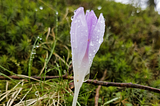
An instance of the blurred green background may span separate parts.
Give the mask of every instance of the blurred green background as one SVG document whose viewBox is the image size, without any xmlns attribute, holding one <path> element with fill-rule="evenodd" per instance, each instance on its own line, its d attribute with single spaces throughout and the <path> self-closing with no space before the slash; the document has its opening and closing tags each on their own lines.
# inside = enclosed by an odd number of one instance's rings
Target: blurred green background
<svg viewBox="0 0 160 106">
<path fill-rule="evenodd" d="M 60 70 L 62 75 L 66 74 L 71 63 L 70 27 L 72 17 L 74 12 L 78 7 L 83 6 L 87 10 L 93 10 L 98 17 L 101 12 L 105 18 L 106 29 L 103 42 L 92 63 L 90 79 L 96 78 L 97 80 L 101 79 L 105 70 L 107 70 L 105 81 L 112 82 L 134 83 L 153 87 L 160 88 L 160 19 L 160 15 L 154 9 L 155 4 L 153 2 L 149 2 L 148 6 L 144 11 L 139 7 L 135 7 L 130 4 L 125 4 L 117 3 L 112 0 L 40 0 L 0 0 L 0 70 L 0 74 L 7 77 L 11 75 L 18 74 L 32 76 L 45 75 L 49 76 L 60 75 Z M 114 106 L 112 105 L 123 106 L 160 106 L 160 95 L 152 92 L 138 89 L 111 87 L 101 87 L 99 94 L 99 105 L 107 105 Z M 83 106 L 94 106 L 95 89 L 98 87 L 88 84 L 83 84 L 79 97 L 79 103 Z M 72 101 L 72 97 L 65 92 L 60 92 L 65 95 L 63 101 L 61 101 L 62 105 L 71 105 Z M 0 85 L 1 92 L 5 92 L 6 82 L 1 80 Z M 34 98 L 34 93 L 30 93 L 26 100 L 30 98 Z M 1 101 L 3 105 L 8 101 L 7 98 Z M 14 85 L 11 80 L 10 85 L 12 88 Z M 29 89 L 27 83 L 24 88 Z M 22 93 L 18 98 L 23 98 Z M 41 105 L 46 104 L 45 100 Z M 113 100 L 109 103 L 106 101 Z M 16 99 L 15 103 L 20 99 Z M 118 99 L 114 100 L 113 99 L 118 97 Z M 34 84 L 30 82 L 29 84 Z M 154 0 L 147 0 L 150 1 Z"/>
</svg>

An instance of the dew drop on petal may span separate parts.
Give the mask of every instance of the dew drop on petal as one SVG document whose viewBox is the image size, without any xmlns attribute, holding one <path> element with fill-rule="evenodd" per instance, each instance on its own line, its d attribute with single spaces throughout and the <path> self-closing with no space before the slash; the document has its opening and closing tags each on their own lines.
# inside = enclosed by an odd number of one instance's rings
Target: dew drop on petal
<svg viewBox="0 0 160 106">
<path fill-rule="evenodd" d="M 74 12 L 75 14 L 77 10 L 75 10 Z"/>
<path fill-rule="evenodd" d="M 90 42 L 90 46 L 94 46 L 93 42 L 91 40 Z"/>
<path fill-rule="evenodd" d="M 86 13 L 89 13 L 90 11 L 91 10 L 86 10 Z"/>
<path fill-rule="evenodd" d="M 77 23 L 77 20 L 75 20 L 74 23 Z"/>
<path fill-rule="evenodd" d="M 103 42 L 103 38 L 101 39 L 99 39 L 99 43 L 102 43 Z"/>
<path fill-rule="evenodd" d="M 75 46 L 74 49 L 77 49 L 77 46 Z"/>
<path fill-rule="evenodd" d="M 104 21 L 102 20 L 99 22 L 104 23 Z"/>
<path fill-rule="evenodd" d="M 72 15 L 71 20 L 73 20 L 74 16 L 73 17 Z"/>
</svg>

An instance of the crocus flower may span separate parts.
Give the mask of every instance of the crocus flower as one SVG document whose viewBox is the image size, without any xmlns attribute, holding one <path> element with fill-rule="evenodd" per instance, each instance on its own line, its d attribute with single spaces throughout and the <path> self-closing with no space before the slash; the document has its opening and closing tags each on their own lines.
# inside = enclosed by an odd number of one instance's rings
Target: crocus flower
<svg viewBox="0 0 160 106">
<path fill-rule="evenodd" d="M 84 10 L 84 8 L 83 7 L 79 7 L 74 13 L 74 15 L 72 19 L 71 28 L 70 35 L 71 33 L 71 40 L 72 56 L 72 60 L 74 76 L 74 82 L 75 88 L 74 97 L 73 101 L 72 106 L 76 106 L 76 104 L 78 96 L 79 91 L 81 86 L 84 81 L 85 76 L 89 74 L 90 72 L 90 68 L 94 57 L 98 50 L 100 46 L 103 41 L 103 39 L 105 28 L 105 21 L 103 16 L 102 13 L 100 15 L 98 20 L 93 10 L 89 11 L 87 11 L 85 15 Z"/>
</svg>

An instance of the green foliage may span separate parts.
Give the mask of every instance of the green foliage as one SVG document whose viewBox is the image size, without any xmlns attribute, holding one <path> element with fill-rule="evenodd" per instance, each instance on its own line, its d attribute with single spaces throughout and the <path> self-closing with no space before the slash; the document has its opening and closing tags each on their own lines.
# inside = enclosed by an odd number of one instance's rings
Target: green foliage
<svg viewBox="0 0 160 106">
<path fill-rule="evenodd" d="M 65 8 L 61 9 L 61 13 L 57 16 L 56 12 L 60 10 L 57 9 L 61 8 L 61 6 L 56 4 L 56 2 L 50 1 L 31 1 L 27 0 L 21 1 L 22 0 L 14 1 L 16 0 L 8 1 L 10 0 L 1 1 L 0 8 L 2 12 L 0 12 L 0 19 L 1 23 L 0 28 L 0 47 L 2 51 L 0 52 L 1 56 L 1 65 L 5 66 L 6 68 L 10 70 L 15 69 L 13 70 L 18 70 L 18 72 L 23 74 L 27 74 L 27 70 L 26 68 L 29 63 L 29 59 L 31 52 L 31 48 L 37 37 L 40 37 L 44 43 L 39 42 L 36 47 L 35 50 L 37 54 L 35 56 L 33 60 L 34 61 L 33 68 L 34 74 L 31 75 L 37 75 L 34 73 L 40 73 L 40 70 L 43 68 L 44 62 L 39 59 L 41 57 L 45 57 L 46 52 L 50 52 L 53 40 L 52 41 L 53 37 L 55 40 L 55 34 L 54 32 L 57 26 L 56 25 L 56 17 L 60 20 L 62 20 L 64 15 L 63 10 L 65 13 Z M 60 32 L 56 39 L 60 39 L 63 37 L 59 35 L 68 36 L 69 31 L 65 31 L 61 34 Z M 52 57 L 51 61 L 49 61 L 49 66 L 51 66 L 50 64 L 56 63 L 55 58 L 56 57 Z M 19 67 L 13 65 L 11 66 L 9 65 L 15 63 L 16 60 L 19 64 Z M 48 30 L 45 30 L 49 28 L 50 27 L 51 29 L 51 33 L 50 31 L 48 36 L 47 34 Z M 64 22 L 59 25 L 67 26 L 63 23 L 67 23 L 68 22 Z M 60 48 L 56 51 L 63 51 L 63 48 Z M 69 43 L 69 38 L 68 40 L 64 39 L 67 44 Z M 14 58 L 15 61 L 14 61 L 8 58 Z M 37 65 L 39 60 L 40 64 L 41 65 Z M 61 45 L 65 45 L 62 42 Z M 57 2 L 57 3 L 61 2 L 62 3 L 61 1 Z M 1 69 L 0 69 L 1 72 L 3 70 Z M 62 53 L 65 54 L 61 56 L 63 56 L 66 54 Z"/>
<path fill-rule="evenodd" d="M 107 75 L 104 81 L 135 83 L 159 88 L 160 78 L 160 58 L 159 54 L 160 42 L 159 30 L 160 26 L 160 16 L 154 11 L 147 8 L 145 11 L 138 7 L 134 7 L 130 4 L 125 5 L 120 3 L 116 3 L 111 0 L 69 0 L 64 1 L 60 0 L 53 1 L 49 0 L 1 0 L 0 5 L 0 70 L 0 74 L 4 76 L 19 74 L 31 76 L 36 75 L 42 76 L 51 75 L 64 75 L 67 71 L 71 61 L 70 38 L 70 19 L 73 14 L 74 10 L 81 6 L 85 7 L 85 9 L 93 9 L 98 17 L 102 12 L 106 20 L 106 31 L 104 37 L 104 41 L 94 59 L 91 69 L 91 74 L 90 78 L 95 78 L 99 79 L 103 76 L 104 70 L 107 70 Z M 62 105 L 71 105 L 73 92 L 69 87 L 69 81 L 61 79 L 56 80 L 52 80 L 52 82 L 43 80 L 35 82 L 22 82 L 24 81 L 17 82 L 16 90 L 21 90 L 18 88 L 23 88 L 18 98 L 15 102 L 17 103 L 26 95 L 25 100 L 36 99 L 42 97 L 46 97 L 41 104 L 50 103 L 54 99 L 58 104 L 58 99 Z M 148 91 L 128 88 L 127 89 L 115 87 L 101 87 L 99 94 L 99 104 L 103 106 L 106 105 L 118 105 L 133 106 L 140 105 L 145 106 L 150 105 L 157 106 L 160 104 L 159 95 Z M 95 89 L 98 87 L 83 83 L 78 100 L 80 105 L 94 106 Z M 5 92 L 5 83 L 7 87 L 7 84 L 4 80 L 0 82 L 2 92 Z M 9 99 L 5 98 L 2 103 L 6 103 Z M 9 89 L 16 85 L 12 83 Z M 15 91 L 14 90 L 8 95 L 11 96 Z M 101 10 L 97 8 L 101 6 Z"/>
</svg>

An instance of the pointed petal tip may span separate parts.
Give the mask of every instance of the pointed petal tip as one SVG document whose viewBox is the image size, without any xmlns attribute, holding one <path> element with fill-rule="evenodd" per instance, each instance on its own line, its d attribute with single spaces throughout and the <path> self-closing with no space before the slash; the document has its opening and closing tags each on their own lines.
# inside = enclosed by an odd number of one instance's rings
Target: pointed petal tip
<svg viewBox="0 0 160 106">
<path fill-rule="evenodd" d="M 102 18 L 104 20 L 103 12 L 102 14 L 101 12 L 99 18 Z"/>
<path fill-rule="evenodd" d="M 74 11 L 74 13 L 75 15 L 79 13 L 80 12 L 84 12 L 84 8 L 82 7 L 80 7 Z"/>
</svg>

